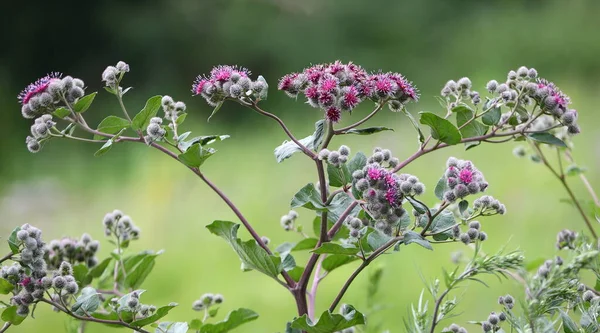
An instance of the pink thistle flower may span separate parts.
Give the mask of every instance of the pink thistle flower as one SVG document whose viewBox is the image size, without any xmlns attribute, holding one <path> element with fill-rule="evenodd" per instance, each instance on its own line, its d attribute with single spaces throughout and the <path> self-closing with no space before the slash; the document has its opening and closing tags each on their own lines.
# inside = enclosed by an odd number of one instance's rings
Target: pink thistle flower
<svg viewBox="0 0 600 333">
<path fill-rule="evenodd" d="M 319 88 L 322 91 L 327 93 L 331 92 L 338 87 L 338 81 L 335 77 L 331 76 L 326 76 L 320 81 Z"/>
<path fill-rule="evenodd" d="M 461 170 L 459 174 L 459 177 L 462 182 L 466 184 L 468 184 L 472 182 L 473 180 L 473 172 L 470 170 L 466 168 L 462 170 Z"/>
<path fill-rule="evenodd" d="M 199 95 L 203 93 L 205 88 L 206 87 L 208 83 L 213 83 L 208 79 L 200 75 L 200 76 L 197 77 L 192 86 L 192 91 L 194 95 Z"/>
<path fill-rule="evenodd" d="M 278 86 L 278 90 L 288 91 L 293 85 L 294 78 L 295 79 L 298 75 L 298 73 L 291 73 L 282 77 L 279 82 Z"/>
<path fill-rule="evenodd" d="M 304 92 L 307 98 L 312 99 L 317 99 L 319 98 L 319 94 L 318 90 L 316 86 L 310 86 L 306 88 Z"/>
<path fill-rule="evenodd" d="M 330 107 L 329 107 L 326 112 L 326 117 L 329 121 L 334 122 L 334 123 L 339 121 L 341 117 L 341 110 L 338 108 L 334 106 Z"/>
<path fill-rule="evenodd" d="M 45 92 L 52 81 L 59 80 L 62 76 L 62 74 L 57 72 L 53 72 L 41 78 L 30 84 L 18 95 L 18 99 L 21 103 L 23 105 L 27 104 L 32 97 L 38 94 Z"/>
<path fill-rule="evenodd" d="M 32 281 L 31 277 L 25 277 L 27 278 L 23 278 L 19 283 L 20 284 L 23 286 L 28 286 Z"/>
<path fill-rule="evenodd" d="M 373 180 L 377 180 L 381 178 L 382 176 L 382 170 L 377 168 L 369 168 L 367 172 L 368 177 Z"/>
<path fill-rule="evenodd" d="M 238 74 L 242 77 L 248 77 L 251 73 L 245 68 L 236 66 L 226 65 L 221 65 L 214 67 L 211 71 L 210 76 L 212 80 L 219 81 L 228 81 L 234 73 Z"/>
<path fill-rule="evenodd" d="M 353 86 L 350 86 L 345 89 L 343 94 L 341 106 L 345 109 L 350 110 L 357 106 L 360 102 L 360 98 L 358 96 L 359 94 L 357 89 Z"/>
</svg>

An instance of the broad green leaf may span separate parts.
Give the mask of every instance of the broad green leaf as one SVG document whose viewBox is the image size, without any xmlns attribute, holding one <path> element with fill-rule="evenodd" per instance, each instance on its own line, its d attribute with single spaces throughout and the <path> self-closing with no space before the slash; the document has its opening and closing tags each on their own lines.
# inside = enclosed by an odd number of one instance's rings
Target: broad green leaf
<svg viewBox="0 0 600 333">
<path fill-rule="evenodd" d="M 170 310 L 177 306 L 179 304 L 175 303 L 170 303 L 169 305 L 158 308 L 154 314 L 145 318 L 134 321 L 130 324 L 133 326 L 140 327 L 153 323 L 166 316 Z"/>
<path fill-rule="evenodd" d="M 442 142 L 446 143 L 450 145 L 454 145 L 460 143 L 462 138 L 460 133 L 456 127 L 449 121 L 433 113 L 429 112 L 420 112 L 421 116 L 420 123 L 429 126 L 431 129 L 431 134 L 433 138 Z"/>
<path fill-rule="evenodd" d="M 188 323 L 186 322 L 161 322 L 155 331 L 155 333 L 185 333 L 189 330 Z"/>
<path fill-rule="evenodd" d="M 196 143 L 202 146 L 208 145 L 218 141 L 222 141 L 229 138 L 229 135 L 217 135 L 203 136 L 195 137 L 189 140 L 184 140 L 189 134 L 191 132 L 185 132 L 188 134 L 184 136 L 186 137 L 180 136 L 179 139 L 179 148 L 184 151 L 187 151 L 189 147 Z"/>
<path fill-rule="evenodd" d="M 236 235 L 240 225 L 232 222 L 217 220 L 206 227 L 212 233 L 224 239 L 229 243 L 240 258 L 243 264 L 247 267 L 261 272 L 275 279 L 282 270 L 281 258 L 269 254 L 254 241 L 256 240 L 250 240 L 246 242 L 242 242 Z"/>
<path fill-rule="evenodd" d="M 81 316 L 93 313 L 99 306 L 101 302 L 99 295 L 95 289 L 91 287 L 86 287 L 82 290 L 81 294 L 73 305 L 71 310 L 76 314 Z"/>
<path fill-rule="evenodd" d="M 574 176 L 579 175 L 586 172 L 586 168 L 577 166 L 578 165 L 573 164 L 568 166 L 567 167 L 565 170 L 565 175 L 570 176 Z"/>
<path fill-rule="evenodd" d="M 226 333 L 244 324 L 252 321 L 258 319 L 258 314 L 250 309 L 241 308 L 230 312 L 223 321 L 218 322 L 214 324 L 207 324 L 203 325 L 200 329 L 200 333 Z"/>
<path fill-rule="evenodd" d="M 378 249 L 392 239 L 393 238 L 383 233 L 376 230 L 376 231 L 370 233 L 367 237 L 367 241 L 371 249 L 374 251 Z"/>
<path fill-rule="evenodd" d="M 219 101 L 213 110 L 210 116 L 208 117 L 207 122 L 209 122 L 212 117 L 218 112 L 224 103 L 224 101 Z"/>
<path fill-rule="evenodd" d="M 564 333 L 576 333 L 580 332 L 579 328 L 578 328 L 576 323 L 571 319 L 567 313 L 565 313 L 561 308 L 560 310 L 560 315 L 563 323 L 563 327 Z"/>
<path fill-rule="evenodd" d="M 17 233 L 22 229 L 20 227 L 16 227 L 11 233 L 8 239 L 8 243 L 9 247 L 10 248 L 12 253 L 15 254 L 19 253 L 19 246 L 20 242 L 17 237 Z"/>
<path fill-rule="evenodd" d="M 138 131 L 144 131 L 150 123 L 151 118 L 155 117 L 161 105 L 162 96 L 158 95 L 149 98 L 146 103 L 143 109 L 137 114 L 135 116 L 132 120 L 131 126 L 133 130 Z"/>
<path fill-rule="evenodd" d="M 448 237 L 452 235 L 452 231 L 447 229 L 456 224 L 453 212 L 447 211 L 443 211 L 435 217 L 428 231 L 432 233 L 441 233 L 434 236 L 434 240 L 444 240 L 448 238 Z"/>
<path fill-rule="evenodd" d="M 563 147 L 567 147 L 567 146 L 563 141 L 551 134 L 546 132 L 542 132 L 544 133 L 533 133 L 526 136 L 536 142 L 537 142 Z"/>
<path fill-rule="evenodd" d="M 320 120 L 315 123 L 315 132 L 311 135 L 305 138 L 299 140 L 300 143 L 310 150 L 316 150 L 320 145 L 323 139 L 325 132 L 325 120 Z M 293 154 L 302 150 L 295 142 L 286 140 L 279 146 L 275 148 L 274 152 L 277 162 L 280 163 L 284 160 L 292 156 Z"/>
<path fill-rule="evenodd" d="M 26 316 L 25 317 L 17 315 L 17 306 L 11 306 L 4 309 L 0 317 L 1 317 L 2 321 L 6 322 L 10 322 L 11 324 L 16 326 L 20 324 L 25 320 Z"/>
<path fill-rule="evenodd" d="M 163 252 L 162 250 L 157 252 L 149 251 L 143 251 L 137 254 L 132 255 L 127 257 L 123 259 L 123 264 L 127 273 L 127 276 L 129 276 L 129 273 L 134 271 L 138 269 L 138 267 L 146 258 L 151 257 L 156 257 L 162 254 Z M 125 277 L 121 269 L 120 268 L 117 277 L 117 279 L 120 284 L 126 284 Z M 133 283 L 134 282 L 132 277 L 128 282 Z"/>
<path fill-rule="evenodd" d="M 304 267 L 296 266 L 294 268 L 286 272 L 288 273 L 288 274 L 294 281 L 298 282 L 300 279 L 304 271 Z"/>
<path fill-rule="evenodd" d="M 435 196 L 440 200 L 444 200 L 444 195 L 446 191 L 447 193 L 448 188 L 447 181 L 445 176 L 442 176 L 439 180 L 434 190 Z"/>
<path fill-rule="evenodd" d="M 400 218 L 398 222 L 398 226 L 401 230 L 405 229 L 409 227 L 412 221 L 411 218 L 411 214 L 407 213 L 404 213 Z"/>
<path fill-rule="evenodd" d="M 481 118 L 483 124 L 488 125 L 497 125 L 501 118 L 501 108 L 499 107 L 495 107 L 485 113 Z"/>
<path fill-rule="evenodd" d="M 91 269 L 90 269 L 88 274 L 89 278 L 93 279 L 94 278 L 99 278 L 104 272 L 112 260 L 112 258 L 108 257 Z"/>
<path fill-rule="evenodd" d="M 467 200 L 464 200 L 460 201 L 458 207 L 459 207 L 459 211 L 462 215 L 463 214 L 465 210 L 466 211 L 469 205 L 468 201 Z"/>
<path fill-rule="evenodd" d="M 333 255 L 329 255 L 323 260 L 322 264 L 322 268 L 329 272 L 330 272 L 337 268 L 357 260 L 359 259 L 357 256 L 353 255 L 347 255 L 335 254 Z"/>
<path fill-rule="evenodd" d="M 88 268 L 86 264 L 82 263 L 78 264 L 77 264 L 72 267 L 73 271 L 73 276 L 78 283 L 80 287 L 82 287 L 88 285 L 91 281 L 91 279 L 88 280 Z"/>
<path fill-rule="evenodd" d="M 338 221 L 338 220 L 344 212 L 355 200 L 346 193 L 342 192 L 337 194 L 332 201 L 326 208 L 329 213 L 328 215 L 328 219 L 334 222 Z M 352 210 L 348 216 L 357 216 L 361 210 L 360 205 L 356 205 Z"/>
<path fill-rule="evenodd" d="M 352 182 L 352 177 L 350 173 L 346 164 L 342 164 L 341 167 L 336 167 L 330 164 L 327 164 L 327 173 L 330 186 L 337 187 L 341 187 L 347 184 Z"/>
<path fill-rule="evenodd" d="M 189 322 L 189 329 L 194 330 L 199 330 L 202 326 L 202 320 L 198 319 L 193 319 L 193 320 Z"/>
<path fill-rule="evenodd" d="M 137 290 L 135 290 L 130 293 L 121 296 L 117 302 L 118 306 L 116 310 L 119 313 L 128 312 L 132 311 L 131 310 L 128 305 L 129 300 L 131 299 L 134 293 L 137 294 L 137 297 L 139 300 L 140 296 L 147 290 L 141 289 Z"/>
<path fill-rule="evenodd" d="M 112 147 L 113 143 L 113 140 L 109 138 L 99 150 L 94 153 L 94 156 L 98 157 L 103 155 L 109 151 Z"/>
<path fill-rule="evenodd" d="M 292 328 L 300 329 L 309 333 L 329 333 L 342 330 L 347 328 L 365 324 L 366 320 L 365 316 L 352 307 L 347 305 L 350 310 L 346 315 L 338 314 L 333 314 L 328 311 L 324 311 L 316 323 L 314 323 L 308 318 L 306 314 L 294 320 L 291 325 Z"/>
<path fill-rule="evenodd" d="M 320 194 L 312 183 L 309 183 L 297 192 L 291 202 L 291 208 L 304 207 L 311 210 L 322 211 L 326 210 L 322 203 Z"/>
<path fill-rule="evenodd" d="M 89 94 L 80 98 L 75 104 L 72 109 L 77 113 L 84 113 L 91 105 L 94 99 L 97 94 L 97 92 L 96 92 Z"/>
<path fill-rule="evenodd" d="M 488 127 L 482 124 L 476 120 L 472 120 L 475 114 L 474 111 L 467 107 L 462 107 L 460 106 L 453 109 L 456 114 L 456 119 L 457 127 L 459 128 L 464 125 L 460 130 L 460 132 L 463 138 L 468 138 L 480 136 L 484 135 L 487 131 Z"/>
<path fill-rule="evenodd" d="M 126 128 L 130 127 L 130 124 L 128 120 L 115 116 L 111 115 L 102 120 L 97 129 L 100 133 L 101 132 L 108 134 L 115 134 Z M 106 137 L 99 135 L 94 135 L 94 140 L 100 140 Z"/>
<path fill-rule="evenodd" d="M 159 252 L 156 254 L 149 254 L 142 259 L 139 264 L 135 266 L 133 270 L 127 271 L 127 276 L 125 279 L 125 287 L 128 288 L 135 289 L 139 288 L 146 278 L 151 272 L 155 265 L 155 258 L 163 252 Z"/>
<path fill-rule="evenodd" d="M 418 201 L 415 200 L 410 197 L 406 197 L 406 198 L 416 211 L 420 214 L 426 214 L 428 210 L 428 207 Z"/>
<path fill-rule="evenodd" d="M 354 128 L 343 132 L 343 134 L 350 134 L 365 135 L 369 135 L 377 133 L 384 131 L 395 131 L 391 128 L 385 127 L 370 127 L 368 128 L 358 129 Z"/>
<path fill-rule="evenodd" d="M 296 262 L 294 258 L 291 254 L 287 253 L 283 255 L 282 256 L 282 262 L 281 260 L 283 270 L 287 271 L 285 272 L 293 270 L 296 266 Z"/>
<path fill-rule="evenodd" d="M 402 111 L 409 119 L 411 123 L 417 132 L 418 136 L 418 140 L 421 144 L 422 143 L 425 141 L 425 138 L 420 128 L 419 124 L 413 116 L 404 108 L 403 107 Z"/>
<path fill-rule="evenodd" d="M 0 294 L 6 295 L 13 291 L 15 288 L 15 286 L 13 284 L 6 280 L 2 278 L 0 278 Z"/>
<path fill-rule="evenodd" d="M 318 248 L 312 251 L 310 251 L 319 254 L 336 254 L 355 255 L 359 250 L 358 248 L 352 245 L 342 245 L 334 243 L 329 242 L 323 244 Z"/>
<path fill-rule="evenodd" d="M 414 243 L 418 244 L 427 249 L 432 250 L 433 250 L 432 246 L 431 246 L 430 242 L 423 238 L 420 234 L 413 231 L 408 231 L 403 234 L 404 238 L 403 243 L 407 245 Z"/>
<path fill-rule="evenodd" d="M 63 107 L 59 107 L 53 112 L 53 116 L 57 117 L 58 118 L 63 119 L 67 116 L 71 114 L 71 113 L 67 108 Z"/>
<path fill-rule="evenodd" d="M 357 170 L 362 169 L 366 166 L 367 158 L 362 152 L 358 152 L 355 156 L 346 163 L 350 176 L 351 176 L 353 172 Z"/>
<path fill-rule="evenodd" d="M 176 120 L 175 122 L 177 126 L 180 126 L 184 122 L 187 117 L 187 113 L 182 113 L 184 114 L 179 115 Z"/>
<path fill-rule="evenodd" d="M 195 168 L 199 167 L 211 156 L 217 151 L 211 148 L 204 148 L 199 144 L 194 144 L 182 154 L 178 155 L 178 159 L 185 165 L 191 168 Z"/>
<path fill-rule="evenodd" d="M 314 249 L 318 241 L 316 238 L 306 238 L 297 243 L 291 250 L 292 252 L 310 249 Z"/>
</svg>

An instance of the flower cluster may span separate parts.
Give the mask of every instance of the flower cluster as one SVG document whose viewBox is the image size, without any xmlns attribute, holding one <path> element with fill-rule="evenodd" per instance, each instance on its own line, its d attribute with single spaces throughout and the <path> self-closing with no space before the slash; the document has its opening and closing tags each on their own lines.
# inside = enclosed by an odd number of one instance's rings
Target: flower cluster
<svg viewBox="0 0 600 333">
<path fill-rule="evenodd" d="M 565 229 L 564 229 L 557 234 L 556 246 L 559 250 L 565 248 L 571 249 L 575 249 L 575 242 L 578 236 L 577 232 L 571 230 Z"/>
<path fill-rule="evenodd" d="M 500 296 L 498 299 L 498 304 L 502 305 L 508 309 L 510 310 L 511 309 L 514 307 L 514 298 L 510 295 L 508 294 L 504 296 Z"/>
<path fill-rule="evenodd" d="M 156 312 L 157 308 L 153 305 L 142 304 L 140 301 L 141 294 L 137 291 L 135 291 L 123 296 L 125 301 L 124 306 L 121 304 L 119 304 L 119 298 L 115 298 L 111 299 L 111 305 L 117 312 L 124 311 L 132 312 L 134 314 L 134 318 L 139 319 L 144 318 L 150 316 Z"/>
<path fill-rule="evenodd" d="M 265 99 L 267 95 L 268 85 L 261 75 L 256 81 L 252 81 L 249 77 L 251 75 L 250 71 L 245 68 L 231 65 L 221 65 L 213 68 L 208 76 L 199 75 L 192 86 L 192 91 L 194 95 L 200 95 L 206 100 L 209 105 L 214 106 L 228 98 L 237 99 L 242 99 L 247 96 L 254 96 L 260 99 Z"/>
<path fill-rule="evenodd" d="M 342 111 L 350 112 L 364 100 L 369 99 L 378 102 L 389 102 L 391 110 L 400 111 L 407 102 L 418 100 L 418 93 L 415 87 L 399 73 L 368 73 L 361 67 L 350 62 L 346 64 L 337 61 L 329 64 L 319 64 L 305 69 L 300 73 L 290 73 L 281 78 L 278 85 L 278 89 L 284 91 L 289 97 L 296 98 L 301 92 L 306 97 L 308 104 L 325 112 L 326 119 L 331 122 L 338 122 L 341 118 Z"/>
<path fill-rule="evenodd" d="M 549 277 L 548 276 L 552 270 L 553 269 L 563 265 L 563 259 L 559 256 L 558 256 L 553 260 L 549 259 L 547 260 L 538 268 L 536 277 L 544 279 Z"/>
<path fill-rule="evenodd" d="M 163 121 L 162 118 L 158 117 L 154 117 L 152 118 L 151 118 L 146 130 L 147 134 L 146 141 L 149 142 L 156 141 L 161 139 L 165 136 L 166 132 L 166 130 L 161 126 Z"/>
<path fill-rule="evenodd" d="M 105 234 L 108 236 L 114 235 L 118 240 L 119 242 L 123 242 L 131 240 L 135 240 L 139 238 L 141 232 L 139 228 L 135 226 L 133 222 L 129 216 L 125 215 L 119 210 L 114 210 L 114 211 L 105 215 L 103 222 L 105 229 Z"/>
<path fill-rule="evenodd" d="M 472 84 L 471 80 L 467 77 L 463 77 L 457 81 L 449 80 L 445 85 L 441 91 L 441 96 L 448 98 L 453 97 L 457 100 L 451 103 L 450 106 L 455 106 L 458 101 L 463 101 L 465 98 L 471 101 L 473 105 L 478 105 L 481 101 L 480 94 L 476 91 L 472 91 Z"/>
<path fill-rule="evenodd" d="M 460 229 L 457 225 L 452 229 L 453 235 L 455 239 L 458 239 L 465 244 L 469 244 L 477 240 L 484 241 L 487 239 L 487 234 L 481 230 L 481 226 L 480 222 L 476 221 L 471 221 L 468 226 L 470 228 L 465 232 L 461 234 Z"/>
<path fill-rule="evenodd" d="M 45 276 L 47 267 L 44 259 L 45 249 L 45 244 L 41 238 L 41 230 L 28 224 L 24 224 L 17 233 L 17 239 L 22 247 L 20 254 L 20 264 L 31 269 L 31 276 L 38 279 Z"/>
<path fill-rule="evenodd" d="M 326 160 L 330 164 L 335 167 L 340 167 L 347 162 L 350 154 L 350 149 L 346 145 L 342 145 L 337 151 L 330 151 L 326 149 L 321 150 L 318 155 L 319 159 Z"/>
<path fill-rule="evenodd" d="M 102 76 L 102 81 L 105 82 L 106 86 L 115 89 L 118 85 L 120 81 L 125 73 L 130 71 L 130 68 L 128 64 L 122 61 L 119 61 L 116 66 L 109 66 L 103 71 Z"/>
<path fill-rule="evenodd" d="M 205 310 L 214 305 L 216 305 L 220 304 L 224 302 L 224 297 L 220 294 L 215 294 L 207 293 L 203 295 L 198 300 L 194 301 L 192 305 L 192 309 L 196 311 L 200 311 Z"/>
<path fill-rule="evenodd" d="M 364 222 L 360 218 L 354 217 L 349 216 L 345 221 L 345 223 L 346 227 L 350 230 L 349 234 L 351 238 L 355 238 L 355 239 L 359 238 L 363 236 L 363 231 L 365 226 L 366 226 Z"/>
<path fill-rule="evenodd" d="M 353 174 L 355 188 L 360 192 L 367 203 L 366 208 L 370 215 L 377 221 L 375 225 L 376 228 L 387 234 L 391 234 L 394 227 L 406 212 L 402 206 L 403 200 L 407 197 L 411 197 L 422 194 L 425 190 L 425 186 L 415 176 L 408 174 L 402 174 L 398 175 L 389 170 L 384 166 L 391 167 L 397 164 L 397 159 L 394 159 L 389 151 L 376 148 L 372 156 L 368 159 L 368 163 L 363 169 L 355 171 Z"/>
<path fill-rule="evenodd" d="M 175 102 L 171 96 L 166 95 L 162 97 L 161 102 L 162 108 L 165 114 L 164 118 L 172 123 L 176 122 L 180 115 L 186 112 L 186 105 L 184 102 L 180 101 Z M 172 124 L 169 125 L 172 126 Z"/>
<path fill-rule="evenodd" d="M 488 186 L 481 172 L 469 161 L 459 160 L 453 157 L 450 157 L 447 162 L 447 169 L 445 175 L 448 189 L 444 194 L 444 199 L 449 202 L 453 202 L 458 199 L 462 199 L 470 194 L 475 194 L 484 191 Z"/>
<path fill-rule="evenodd" d="M 31 119 L 35 118 L 41 115 L 51 113 L 55 110 L 62 104 L 71 104 L 84 95 L 84 83 L 82 80 L 68 76 L 63 78 L 61 73 L 54 72 L 47 75 L 28 85 L 18 96 L 18 98 L 22 106 L 22 114 L 24 118 Z"/>
<path fill-rule="evenodd" d="M 294 229 L 294 223 L 297 218 L 298 218 L 298 214 L 295 210 L 290 210 L 287 214 L 282 216 L 280 220 L 280 223 L 282 227 L 283 227 L 285 231 L 290 231 Z"/>
<path fill-rule="evenodd" d="M 30 129 L 32 136 L 26 136 L 26 143 L 27 147 L 30 152 L 35 153 L 39 151 L 41 147 L 41 141 L 49 136 L 51 130 L 56 124 L 53 120 L 52 115 L 48 114 L 45 114 L 35 119 L 34 123 Z"/>
<path fill-rule="evenodd" d="M 485 195 L 473 201 L 473 208 L 475 211 L 479 211 L 481 215 L 486 216 L 497 214 L 502 215 L 506 213 L 506 209 L 505 205 L 498 200 L 493 197 L 488 195 Z"/>
<path fill-rule="evenodd" d="M 62 262 L 66 261 L 73 264 L 78 263 L 84 263 L 89 268 L 96 266 L 98 262 L 96 255 L 99 249 L 100 245 L 97 240 L 93 240 L 89 234 L 84 233 L 79 240 L 70 238 L 63 238 L 59 240 L 51 240 L 45 248 L 45 254 L 44 258 L 51 269 L 57 269 Z"/>
<path fill-rule="evenodd" d="M 444 328 L 442 331 L 442 333 L 468 333 L 468 332 L 465 328 L 453 323 L 448 327 Z"/>
<path fill-rule="evenodd" d="M 500 330 L 500 323 L 507 320 L 507 315 L 502 312 L 498 314 L 494 313 L 496 312 L 491 312 L 486 321 L 483 321 L 481 324 L 483 331 L 487 333 L 488 332 L 496 332 Z"/>
</svg>

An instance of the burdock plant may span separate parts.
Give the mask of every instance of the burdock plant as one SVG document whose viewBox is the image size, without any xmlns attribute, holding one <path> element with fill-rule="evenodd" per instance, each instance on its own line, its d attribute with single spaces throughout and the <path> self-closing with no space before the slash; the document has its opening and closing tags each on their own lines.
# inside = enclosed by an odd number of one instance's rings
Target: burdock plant
<svg viewBox="0 0 600 333">
<path fill-rule="evenodd" d="M 298 139 L 280 117 L 263 109 L 270 87 L 263 76 L 254 77 L 248 69 L 229 65 L 216 66 L 209 74 L 196 77 L 191 91 L 213 107 L 212 118 L 226 102 L 234 102 L 276 122 L 289 139 L 273 150 L 278 163 L 298 154 L 313 161 L 315 176 L 291 198 L 290 206 L 281 208 L 280 225 L 297 239 L 273 247 L 269 238 L 261 234 L 222 190 L 207 177 L 202 166 L 217 152 L 212 145 L 230 137 L 226 135 L 195 135 L 183 129 L 189 107 L 170 96 L 152 96 L 135 116 L 129 113 L 122 98 L 131 90 L 121 85 L 130 66 L 124 62 L 106 68 L 101 77 L 106 91 L 116 97 L 122 115 L 110 115 L 94 127 L 83 118 L 92 105 L 97 92 L 87 93 L 83 80 L 53 72 L 29 85 L 19 96 L 23 117 L 33 120 L 30 136 L 25 139 L 27 148 L 35 154 L 52 140 L 71 139 L 100 145 L 96 157 L 108 153 L 114 145 L 133 141 L 157 150 L 184 165 L 226 203 L 241 223 L 219 220 L 206 225 L 209 232 L 226 240 L 240 258 L 242 271 L 258 271 L 275 281 L 294 298 L 298 312 L 280 320 L 286 333 L 356 332 L 368 325 L 366 312 L 341 302 L 358 275 L 381 255 L 415 244 L 432 251 L 439 243 L 460 242 L 474 250 L 469 260 L 455 257 L 456 268 L 426 288 L 433 301 L 424 293 L 404 321 L 407 332 L 465 332 L 473 327 L 482 332 L 600 332 L 598 285 L 587 285 L 580 272 L 590 270 L 599 278 L 598 238 L 587 210 L 575 197 L 566 177 L 578 174 L 599 207 L 593 189 L 570 154 L 571 140 L 580 130 L 577 111 L 570 108 L 570 98 L 552 82 L 539 78 L 536 69 L 523 67 L 509 72 L 505 81 L 492 80 L 482 87 L 488 96 L 477 91 L 468 77 L 448 81 L 439 93 L 443 113 L 419 112 L 418 119 L 406 109 L 420 98 L 415 85 L 401 74 L 381 71 L 369 72 L 357 64 L 337 62 L 317 65 L 283 76 L 275 86 L 293 99 L 302 99 L 317 112 L 314 133 Z M 8 239 L 10 251 L 0 262 L 14 262 L 1 267 L 0 292 L 6 296 L 2 332 L 32 316 L 36 306 L 46 304 L 80 322 L 79 333 L 91 322 L 143 332 L 226 332 L 259 317 L 254 311 L 242 308 L 231 311 L 218 322 L 219 308 L 227 305 L 222 294 L 203 293 L 191 306 L 201 315 L 186 322 L 170 322 L 163 319 L 177 304 L 158 306 L 143 303 L 143 281 L 152 271 L 160 251 L 129 252 L 142 233 L 130 217 L 115 209 L 103 218 L 101 227 L 114 249 L 106 259 L 96 257 L 100 242 L 87 235 L 44 242 L 41 230 L 27 224 L 17 227 Z M 488 216 L 506 214 L 507 207 L 487 192 L 494 191 L 474 162 L 448 157 L 446 165 L 437 166 L 441 176 L 437 184 L 423 184 L 416 175 L 404 173 L 403 168 L 424 155 L 458 144 L 470 149 L 489 143 L 507 143 L 517 140 L 530 146 L 515 149 L 515 154 L 543 163 L 560 180 L 587 226 L 590 237 L 574 231 L 560 231 L 556 247 L 573 252 L 569 259 L 558 257 L 546 261 L 533 273 L 527 273 L 522 252 L 501 250 L 494 254 L 484 254 L 482 244 L 489 237 L 482 222 Z M 459 303 L 449 295 L 469 280 L 485 283 L 482 278 L 485 274 L 517 279 L 525 286 L 522 300 L 506 295 L 499 298 L 499 308 L 482 321 L 442 326 L 441 321 L 452 316 Z M 416 151 L 408 157 L 395 156 L 390 148 L 374 147 L 369 153 L 354 152 L 346 145 L 332 146 L 332 141 L 350 135 L 371 135 L 391 128 L 382 126 L 366 127 L 367 122 L 386 107 L 406 117 L 417 133 Z M 315 304 L 319 283 L 342 265 L 355 265 L 355 271 L 348 277 L 326 309 L 317 309 Z M 301 264 L 293 255 L 304 250 L 310 253 L 308 261 Z M 308 215 L 315 233 L 306 231 L 300 222 Z M 359 104 L 373 106 L 372 112 L 357 116 Z M 429 203 L 421 198 L 428 188 L 438 199 Z M 244 241 L 237 236 L 241 225 L 253 238 Z M 557 155 L 558 166 L 553 166 L 546 155 L 553 150 Z M 358 116 L 354 124 L 339 126 L 340 120 Z M 375 284 L 369 288 L 369 309 L 377 289 Z M 376 271 L 375 282 L 380 278 L 382 269 Z M 563 159 L 571 164 L 564 169 Z"/>
</svg>

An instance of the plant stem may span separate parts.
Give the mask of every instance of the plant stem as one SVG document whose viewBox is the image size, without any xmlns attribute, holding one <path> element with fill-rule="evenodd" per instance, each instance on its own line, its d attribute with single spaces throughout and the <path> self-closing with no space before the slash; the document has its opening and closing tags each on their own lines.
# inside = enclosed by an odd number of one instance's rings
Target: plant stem
<svg viewBox="0 0 600 333">
<path fill-rule="evenodd" d="M 58 304 L 50 300 L 44 298 L 39 300 L 40 301 L 51 305 L 63 312 L 64 312 L 73 317 L 79 320 L 100 323 L 112 325 L 117 325 L 125 327 L 141 333 L 150 333 L 150 332 L 141 328 L 135 327 L 127 323 L 122 321 L 101 319 L 89 316 L 81 316 L 69 311 L 61 305 Z"/>
<path fill-rule="evenodd" d="M 333 128 L 333 123 L 329 121 L 327 121 L 327 125 L 328 127 L 327 131 L 326 136 L 323 141 L 322 148 L 320 149 L 324 149 L 327 148 L 331 141 L 334 135 L 336 134 L 334 129 Z"/>
<path fill-rule="evenodd" d="M 341 227 L 346 219 L 352 211 L 357 205 L 359 201 L 353 201 L 340 216 L 338 220 L 327 233 L 327 239 L 330 240 L 332 239 Z"/>
<path fill-rule="evenodd" d="M 6 322 L 0 330 L 0 333 L 6 332 L 8 329 L 9 328 L 10 328 L 12 324 L 10 322 Z"/>
<path fill-rule="evenodd" d="M 317 262 L 312 285 L 311 290 L 308 296 L 309 297 L 308 302 L 308 316 L 313 322 L 315 319 L 315 313 L 316 299 L 317 289 L 322 277 L 320 276 L 320 272 L 322 268 L 322 263 L 326 256 L 324 255 L 319 258 L 318 262 Z"/>
<path fill-rule="evenodd" d="M 0 258 L 0 263 L 4 262 L 4 261 L 12 259 L 13 253 L 11 252 L 4 256 L 5 257 Z"/>
<path fill-rule="evenodd" d="M 338 129 L 334 131 L 334 134 L 339 135 L 362 124 L 369 120 L 371 118 L 380 111 L 387 102 L 387 100 L 383 101 L 379 104 L 376 107 L 371 113 L 364 118 L 357 122 L 351 125 Z"/>
<path fill-rule="evenodd" d="M 579 176 L 584 185 L 588 191 L 594 202 L 596 206 L 600 207 L 600 201 L 598 197 L 590 183 L 584 173 L 580 173 Z M 565 150 L 564 153 L 565 157 L 568 162 L 573 164 L 574 160 L 569 150 Z"/>
</svg>

